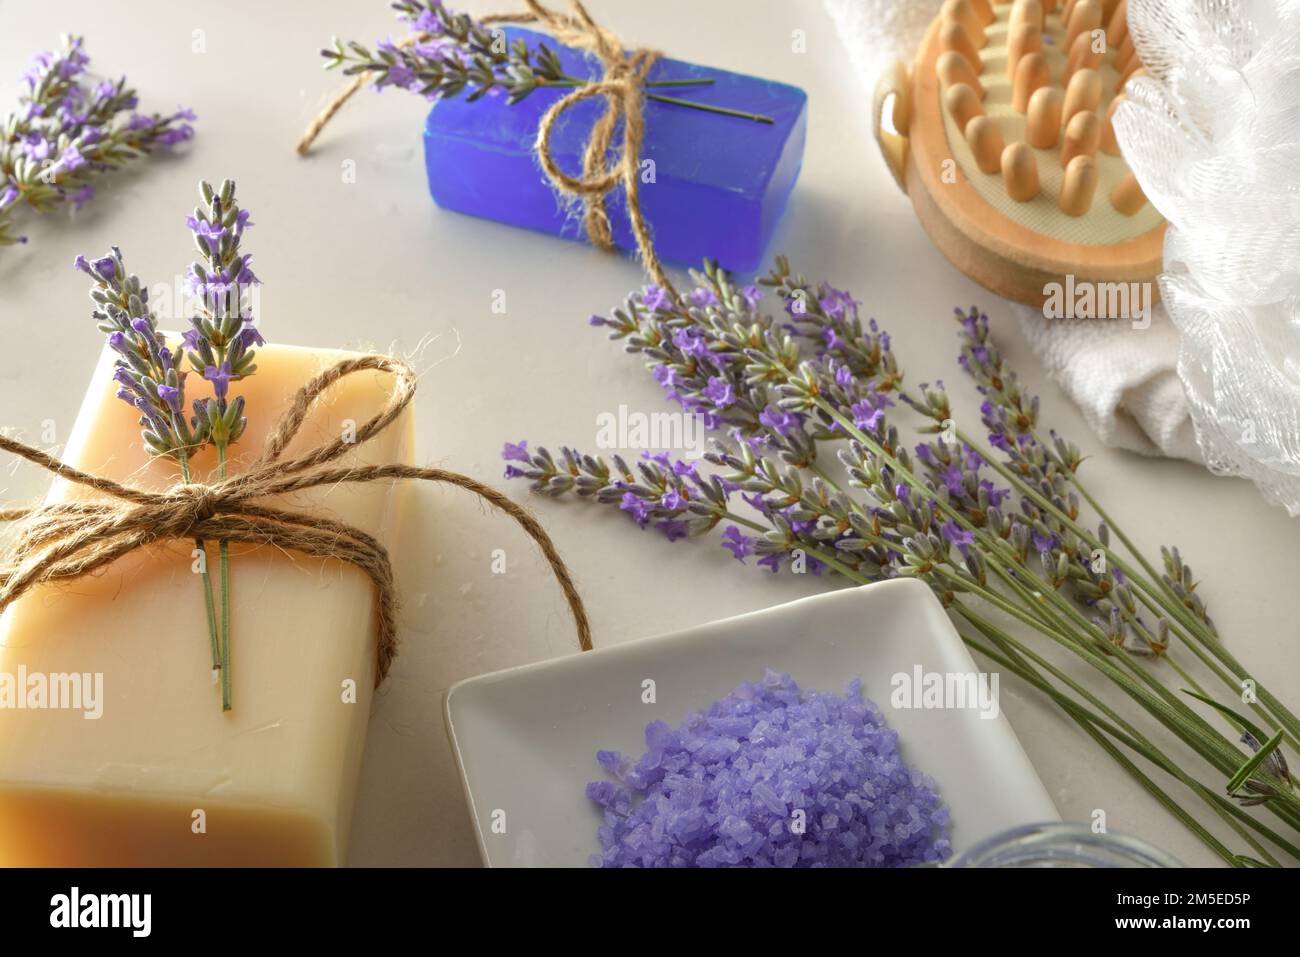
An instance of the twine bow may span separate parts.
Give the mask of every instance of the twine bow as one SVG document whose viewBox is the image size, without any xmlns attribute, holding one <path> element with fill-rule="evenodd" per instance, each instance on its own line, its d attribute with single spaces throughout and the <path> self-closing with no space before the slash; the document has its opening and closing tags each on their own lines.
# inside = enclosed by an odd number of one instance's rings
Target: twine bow
<svg viewBox="0 0 1300 957">
<path fill-rule="evenodd" d="M 416 377 L 406 362 L 377 354 L 344 359 L 304 384 L 268 438 L 262 455 L 245 471 L 215 484 L 178 484 L 160 493 L 132 487 L 76 469 L 40 450 L 0 435 L 0 447 L 72 482 L 106 494 L 117 501 L 52 503 L 29 509 L 0 509 L 0 520 L 25 520 L 8 564 L 0 568 L 0 612 L 34 586 L 70 581 L 94 572 L 137 549 L 158 541 L 199 538 L 266 545 L 346 562 L 366 573 L 376 586 L 378 630 L 376 686 L 383 681 L 396 654 L 396 598 L 392 566 L 387 550 L 377 539 L 362 530 L 325 517 L 300 514 L 260 502 L 270 497 L 319 486 L 414 478 L 455 485 L 474 493 L 516 520 L 534 540 L 549 563 L 569 603 L 583 651 L 592 647 L 587 615 L 570 574 L 544 529 L 530 513 L 495 489 L 452 471 L 403 465 L 329 466 L 350 448 L 365 443 L 390 425 L 414 397 Z M 354 438 L 341 436 L 295 459 L 282 457 L 315 400 L 341 378 L 363 370 L 380 370 L 396 377 L 396 387 L 385 408 L 357 429 Z"/>
<path fill-rule="evenodd" d="M 639 158 L 645 131 L 642 87 L 649 70 L 663 54 L 642 48 L 628 54 L 618 36 L 595 22 L 580 0 L 570 0 L 571 15 L 548 9 L 540 0 L 523 0 L 528 12 L 482 16 L 480 23 L 532 23 L 540 25 L 565 45 L 596 56 L 604 70 L 602 78 L 575 89 L 550 106 L 540 120 L 534 148 L 543 170 L 555 189 L 566 197 L 583 202 L 585 227 L 589 240 L 599 248 L 611 251 L 614 247 L 606 202 L 607 195 L 621 184 L 625 192 L 628 217 L 647 273 L 681 307 L 681 299 L 655 252 L 649 227 L 641 208 L 639 190 Z M 606 99 L 606 108 L 593 127 L 584 154 L 582 176 L 574 177 L 562 170 L 551 153 L 551 136 L 558 119 L 571 107 L 598 96 Z M 365 75 L 359 75 L 344 87 L 309 125 L 295 149 L 304 156 L 327 122 L 365 82 Z M 611 163 L 608 152 L 621 119 L 623 131 L 621 149 Z M 398 45 L 407 46 L 429 38 L 423 33 L 407 37 Z"/>
</svg>

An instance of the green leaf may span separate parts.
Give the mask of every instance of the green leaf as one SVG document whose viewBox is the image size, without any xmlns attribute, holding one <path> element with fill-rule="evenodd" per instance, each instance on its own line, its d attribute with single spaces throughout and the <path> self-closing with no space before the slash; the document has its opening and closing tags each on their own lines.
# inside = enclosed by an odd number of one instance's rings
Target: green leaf
<svg viewBox="0 0 1300 957">
<path fill-rule="evenodd" d="M 1180 689 L 1186 694 L 1210 706 L 1235 722 L 1242 728 L 1253 736 L 1257 741 L 1262 742 L 1268 738 L 1267 734 L 1247 718 L 1234 710 L 1223 705 L 1208 697 L 1187 689 Z"/>
<path fill-rule="evenodd" d="M 1284 731 L 1279 731 L 1264 744 L 1245 762 L 1228 783 L 1227 788 L 1229 794 L 1235 793 L 1268 756 L 1282 742 Z"/>
</svg>

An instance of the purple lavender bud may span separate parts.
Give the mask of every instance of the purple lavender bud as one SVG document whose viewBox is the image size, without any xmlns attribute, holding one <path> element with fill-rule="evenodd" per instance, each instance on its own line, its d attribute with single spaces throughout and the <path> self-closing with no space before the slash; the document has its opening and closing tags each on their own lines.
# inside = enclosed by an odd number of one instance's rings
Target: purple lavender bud
<svg viewBox="0 0 1300 957">
<path fill-rule="evenodd" d="M 955 520 L 949 519 L 942 527 L 943 536 L 953 545 L 958 547 L 975 545 L 975 536 L 974 532 L 966 530 L 957 524 Z"/>
<path fill-rule="evenodd" d="M 728 380 L 718 377 L 710 377 L 703 394 L 719 409 L 732 405 L 736 402 L 736 398 L 733 386 Z"/>
<path fill-rule="evenodd" d="M 527 440 L 523 440 L 518 443 L 505 443 L 502 453 L 502 458 L 507 461 L 518 461 L 526 463 L 530 463 L 530 457 L 527 448 L 528 444 Z"/>
<path fill-rule="evenodd" d="M 786 435 L 797 430 L 802 426 L 803 418 L 800 414 L 786 411 L 775 405 L 770 405 L 759 416 L 760 423 L 779 434 Z"/>
<path fill-rule="evenodd" d="M 743 534 L 737 526 L 731 524 L 722 534 L 722 547 L 727 548 L 737 560 L 743 563 L 746 557 L 753 552 L 754 539 Z"/>
<path fill-rule="evenodd" d="M 61 155 L 57 164 L 62 171 L 69 172 L 77 170 L 86 164 L 86 161 L 78 149 L 75 145 L 69 145 Z"/>
<path fill-rule="evenodd" d="M 68 194 L 68 199 L 73 205 L 75 210 L 79 210 L 95 196 L 95 186 L 88 184 Z M 4 202 L 0 202 L 1 207 Z"/>
<path fill-rule="evenodd" d="M 252 321 L 246 321 L 239 333 L 239 341 L 242 348 L 246 350 L 255 346 L 260 347 L 265 346 L 266 342 Z"/>
<path fill-rule="evenodd" d="M 232 376 L 229 362 L 223 362 L 220 367 L 207 366 L 203 373 L 203 377 L 213 383 L 214 392 L 219 403 L 224 406 Z"/>
<path fill-rule="evenodd" d="M 639 526 L 644 527 L 649 519 L 649 506 L 632 492 L 626 492 L 623 497 L 619 507 L 630 515 Z"/>
<path fill-rule="evenodd" d="M 671 304 L 667 291 L 655 283 L 646 287 L 641 296 L 642 305 L 649 310 L 655 311 L 668 309 Z"/>
<path fill-rule="evenodd" d="M 182 393 L 180 389 L 165 385 L 160 385 L 157 387 L 160 398 L 177 414 L 181 411 Z"/>
</svg>

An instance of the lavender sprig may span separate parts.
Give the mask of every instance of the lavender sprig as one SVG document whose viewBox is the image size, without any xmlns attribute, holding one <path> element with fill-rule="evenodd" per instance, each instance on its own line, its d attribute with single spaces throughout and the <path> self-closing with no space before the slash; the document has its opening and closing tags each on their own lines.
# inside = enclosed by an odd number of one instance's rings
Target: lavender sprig
<svg viewBox="0 0 1300 957">
<path fill-rule="evenodd" d="M 229 398 L 229 385 L 256 372 L 254 347 L 266 344 L 257 328 L 252 310 L 255 287 L 261 284 L 251 269 L 251 255 L 241 253 L 242 234 L 252 226 L 248 213 L 235 202 L 235 182 L 226 179 L 216 191 L 207 181 L 199 185 L 203 202 L 186 221 L 202 260 L 190 264 L 187 276 L 188 289 L 200 305 L 196 314 L 190 317 L 191 328 L 184 333 L 183 342 L 190 365 L 213 385 L 214 396 L 206 401 L 194 400 L 194 426 L 216 449 L 223 467 L 226 448 L 240 437 L 246 425 L 243 396 Z"/>
<path fill-rule="evenodd" d="M 73 265 L 92 279 L 90 296 L 95 305 L 92 315 L 110 347 L 116 354 L 114 378 L 118 385 L 117 397 L 140 412 L 141 437 L 149 454 L 174 457 L 177 462 L 183 482 L 192 481 L 190 459 L 207 438 L 202 429 L 191 430 L 184 413 L 187 372 L 180 370 L 181 354 L 167 347 L 148 302 L 148 292 L 136 275 L 127 273 L 120 249 L 113 246 L 110 255 L 91 261 L 77 255 Z M 214 670 L 219 666 L 217 624 L 203 540 L 195 539 L 195 545 L 204 558 L 199 569 Z"/>
<path fill-rule="evenodd" d="M 234 182 L 226 179 L 216 191 L 206 182 L 199 184 L 202 203 L 186 221 L 202 259 L 188 267 L 188 290 L 198 303 L 188 328 L 174 348 L 168 345 L 148 302 L 148 292 L 136 276 L 126 271 L 119 248 L 113 246 L 110 255 L 91 261 L 79 255 L 73 264 L 92 279 L 93 316 L 117 357 L 114 377 L 120 386 L 117 395 L 139 412 L 143 443 L 151 454 L 176 458 L 183 482 L 192 482 L 191 457 L 208 444 L 215 449 L 220 479 L 227 478 L 227 451 L 247 427 L 244 396 L 230 397 L 230 385 L 255 373 L 255 347 L 264 345 L 253 312 L 255 286 L 261 285 L 251 268 L 251 257 L 241 251 L 243 233 L 254 224 L 236 202 Z M 195 539 L 203 558 L 201 574 L 214 672 L 220 671 L 223 710 L 231 710 L 229 562 L 227 541 L 219 542 L 221 619 L 218 626 L 203 539 Z M 187 378 L 192 371 L 211 384 L 212 397 L 193 399 L 189 421 L 185 416 Z"/>
<path fill-rule="evenodd" d="M 84 256 L 75 257 L 74 266 L 92 279 L 90 296 L 95 305 L 92 315 L 111 348 L 118 354 L 114 377 L 119 386 L 117 396 L 140 412 L 141 437 L 151 454 L 175 457 L 188 482 L 188 457 L 201 442 L 189 430 L 183 413 L 186 373 L 180 370 L 177 356 L 166 346 L 148 302 L 148 292 L 136 275 L 127 273 L 120 249 L 113 247 L 109 255 L 89 262 Z"/>
<path fill-rule="evenodd" d="M 265 345 L 252 312 L 252 294 L 259 281 L 251 268 L 251 256 L 240 252 L 244 231 L 252 225 L 248 212 L 237 206 L 235 182 L 226 179 L 217 190 L 205 181 L 199 185 L 202 203 L 186 221 L 202 260 L 191 264 L 188 275 L 190 288 L 201 304 L 197 314 L 190 318 L 191 327 L 183 336 L 189 364 L 213 385 L 214 396 L 204 401 L 194 400 L 193 425 L 215 449 L 220 480 L 226 479 L 228 447 L 240 438 L 247 424 L 244 396 L 229 397 L 230 384 L 256 372 L 254 346 Z M 219 541 L 220 606 L 220 664 L 223 710 L 231 710 L 231 666 L 229 560 L 228 541 Z"/>
<path fill-rule="evenodd" d="M 12 218 L 21 205 L 43 214 L 67 203 L 78 209 L 94 196 L 96 180 L 104 173 L 120 167 L 159 148 L 169 148 L 192 137 L 194 113 L 184 109 L 171 114 L 142 114 L 135 111 L 138 101 L 134 90 L 127 88 L 125 78 L 91 85 L 83 79 L 89 61 L 80 38 L 67 36 L 59 52 L 41 52 L 33 58 L 33 67 L 24 75 L 17 108 L 0 127 L 0 246 L 27 241 L 13 231 Z"/>
<path fill-rule="evenodd" d="M 334 38 L 330 46 L 321 50 L 325 69 L 341 69 L 345 75 L 373 74 L 375 88 L 395 87 L 409 90 L 430 100 L 453 99 L 463 94 L 469 103 L 487 96 L 504 96 L 512 106 L 542 88 L 573 89 L 593 81 L 566 73 L 555 51 L 542 41 L 532 50 L 521 37 L 507 43 L 503 33 L 465 14 L 451 12 L 438 0 L 402 0 L 391 5 L 412 32 L 407 43 L 380 40 L 373 52 L 362 43 Z M 772 124 L 771 117 L 649 92 L 645 98 L 689 108 Z M 710 78 L 645 81 L 646 88 L 712 85 Z"/>
<path fill-rule="evenodd" d="M 1046 444 L 1035 433 L 1039 408 L 988 342 L 986 317 L 963 313 L 963 367 L 986 393 L 982 415 L 992 449 L 957 430 L 942 381 L 907 391 L 887 334 L 859 319 L 856 300 L 826 284 L 811 284 L 781 259 L 762 283 L 774 289 L 786 308 L 776 319 L 760 311 L 757 289 L 742 290 L 709 263 L 680 309 L 653 287 L 631 296 L 611 317 L 591 319 L 643 359 L 669 396 L 720 434 L 706 460 L 722 471 L 709 476 L 659 455 L 641 463 L 636 475 L 616 456 L 613 464 L 566 449 L 557 462 L 544 448 L 530 454 L 526 442 L 506 446 L 507 476 L 529 478 L 535 490 L 558 496 L 571 493 L 620 508 L 642 527 L 656 527 L 671 539 L 698 536 L 723 525 L 722 545 L 740 560 L 761 554 L 767 567 L 813 560 L 855 583 L 910 576 L 928 583 L 957 620 L 966 641 L 1051 697 L 1225 862 L 1240 863 L 1236 856 L 1117 749 L 1122 745 L 1188 787 L 1265 861 L 1277 863 L 1260 837 L 1300 859 L 1300 848 L 1197 780 L 1129 720 L 1068 674 L 983 616 L 978 605 L 991 606 L 1082 658 L 1250 798 L 1300 833 L 1300 805 L 1288 780 L 1276 780 L 1277 742 L 1255 764 L 1161 681 L 1153 666 L 1166 663 L 1206 701 L 1169 646 L 1189 634 L 1191 617 L 1208 627 L 1203 608 L 1190 600 L 1194 582 L 1176 552 L 1167 553 L 1164 597 L 1182 592 L 1184 614 L 1151 596 L 1158 585 L 1142 579 L 1109 547 L 1113 521 L 1104 516 L 1093 529 L 1081 524 L 1082 502 L 1093 502 L 1077 481 L 1080 451 L 1053 432 Z M 924 441 L 908 451 L 891 416 L 896 404 L 918 416 Z M 1216 642 L 1192 647 L 1230 686 L 1238 670 Z M 833 441 L 852 495 L 822 469 L 816 449 Z M 1261 693 L 1269 724 L 1289 728 L 1295 716 Z M 755 517 L 732 511 L 736 491 Z M 1247 725 L 1232 712 L 1219 709 L 1240 732 Z"/>
</svg>

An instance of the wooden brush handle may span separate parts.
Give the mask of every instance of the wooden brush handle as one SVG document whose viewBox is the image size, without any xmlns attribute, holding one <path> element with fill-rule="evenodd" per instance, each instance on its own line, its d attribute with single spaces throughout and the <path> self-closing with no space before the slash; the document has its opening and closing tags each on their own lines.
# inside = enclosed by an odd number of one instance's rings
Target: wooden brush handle
<svg viewBox="0 0 1300 957">
<path fill-rule="evenodd" d="M 907 66 L 903 62 L 895 60 L 885 69 L 878 80 L 873 95 L 872 119 L 874 135 L 883 157 L 897 185 L 906 194 L 906 166 L 908 147 L 908 137 L 912 114 L 912 86 Z M 891 106 L 892 97 L 891 121 L 894 131 L 886 130 L 883 123 L 886 108 Z"/>
</svg>

